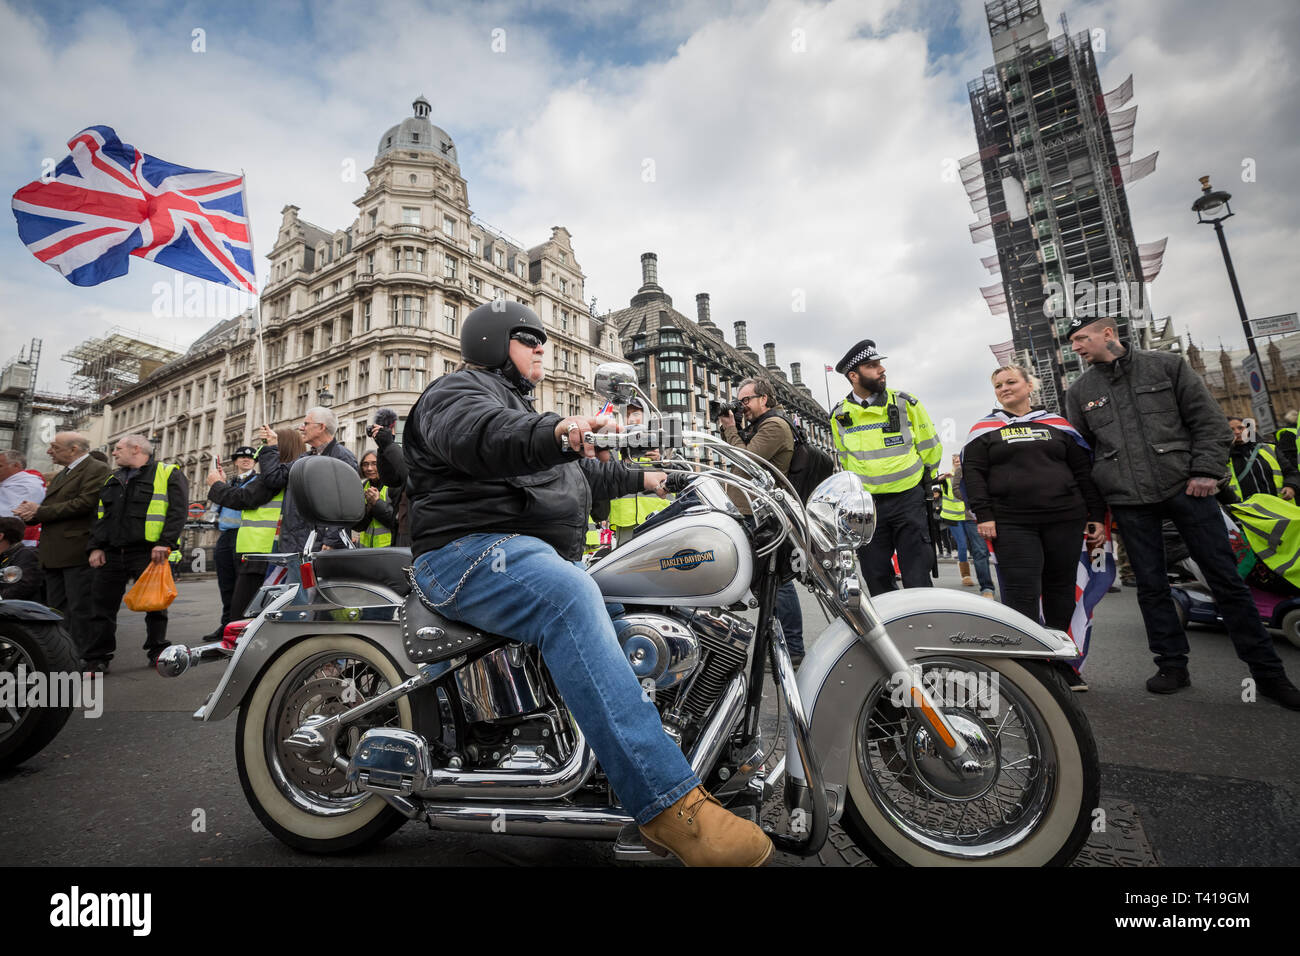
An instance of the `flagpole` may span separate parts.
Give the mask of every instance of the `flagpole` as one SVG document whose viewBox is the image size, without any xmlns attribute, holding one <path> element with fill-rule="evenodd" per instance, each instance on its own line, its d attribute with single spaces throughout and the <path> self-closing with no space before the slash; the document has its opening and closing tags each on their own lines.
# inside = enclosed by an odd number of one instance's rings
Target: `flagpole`
<svg viewBox="0 0 1300 956">
<path fill-rule="evenodd" d="M 828 381 L 825 363 L 823 363 L 824 371 L 824 381 L 827 397 L 827 406 L 828 414 L 830 414 L 832 410 Z"/>
<path fill-rule="evenodd" d="M 267 408 L 266 364 L 260 307 L 260 288 L 255 292 L 254 315 L 255 329 L 257 337 L 261 380 L 262 423 L 271 425 Z M 245 170 L 241 168 L 241 194 L 243 195 L 245 216 L 248 226 L 248 233 L 254 283 L 256 287 L 256 261 L 251 223 L 251 210 L 247 195 Z"/>
</svg>

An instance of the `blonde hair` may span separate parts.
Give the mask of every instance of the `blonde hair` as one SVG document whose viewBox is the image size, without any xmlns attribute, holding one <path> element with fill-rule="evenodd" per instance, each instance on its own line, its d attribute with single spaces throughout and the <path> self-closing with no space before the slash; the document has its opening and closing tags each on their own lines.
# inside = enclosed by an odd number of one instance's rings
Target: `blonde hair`
<svg viewBox="0 0 1300 956">
<path fill-rule="evenodd" d="M 1031 395 L 1038 393 L 1041 387 L 1041 380 L 1024 367 L 1017 364 L 1007 364 L 998 367 L 991 375 L 990 382 L 993 383 L 998 375 L 1008 371 L 1017 373 L 1021 378 L 1029 384 L 1031 391 Z"/>
</svg>

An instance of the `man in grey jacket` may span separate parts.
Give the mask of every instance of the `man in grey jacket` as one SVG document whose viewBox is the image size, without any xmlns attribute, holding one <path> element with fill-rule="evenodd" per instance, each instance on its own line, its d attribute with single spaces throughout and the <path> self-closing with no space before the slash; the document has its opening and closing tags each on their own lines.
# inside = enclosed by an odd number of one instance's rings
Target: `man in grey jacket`
<svg viewBox="0 0 1300 956">
<path fill-rule="evenodd" d="M 1119 341 L 1116 320 L 1075 317 L 1068 329 L 1073 350 L 1091 366 L 1067 393 L 1067 417 L 1089 443 L 1094 453 L 1093 478 L 1116 518 L 1137 579 L 1139 603 L 1158 672 L 1147 681 L 1148 691 L 1167 694 L 1190 686 L 1187 637 L 1176 615 L 1168 581 L 1161 524 L 1165 518 L 1172 520 L 1210 586 L 1239 657 L 1248 664 L 1259 694 L 1300 711 L 1300 691 L 1290 682 L 1244 582 L 1239 578 L 1218 505 L 1213 497 L 1224 478 L 1233 435 L 1204 382 L 1178 354 L 1128 349 Z"/>
</svg>

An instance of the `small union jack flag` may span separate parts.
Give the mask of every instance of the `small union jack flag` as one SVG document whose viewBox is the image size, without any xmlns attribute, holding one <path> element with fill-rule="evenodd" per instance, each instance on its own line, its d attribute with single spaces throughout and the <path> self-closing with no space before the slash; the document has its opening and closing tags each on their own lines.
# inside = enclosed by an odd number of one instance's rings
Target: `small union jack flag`
<svg viewBox="0 0 1300 956">
<path fill-rule="evenodd" d="M 610 399 L 597 413 L 597 417 L 607 416 L 613 414 L 613 403 Z"/>
<path fill-rule="evenodd" d="M 96 125 L 79 132 L 68 144 L 70 151 L 47 181 L 35 181 L 19 189 L 11 199 L 20 239 L 34 255 L 78 286 L 91 286 L 125 274 L 128 269 L 128 255 L 148 259 L 190 275 L 253 292 L 257 291 L 242 176 L 174 165 L 121 142 L 112 128 Z"/>
</svg>

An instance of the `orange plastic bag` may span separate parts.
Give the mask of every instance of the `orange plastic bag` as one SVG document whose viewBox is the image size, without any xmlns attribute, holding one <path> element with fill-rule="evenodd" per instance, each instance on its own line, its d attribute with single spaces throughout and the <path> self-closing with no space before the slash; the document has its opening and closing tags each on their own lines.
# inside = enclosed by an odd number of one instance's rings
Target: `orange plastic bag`
<svg viewBox="0 0 1300 956">
<path fill-rule="evenodd" d="M 177 596 L 178 592 L 173 579 L 170 566 L 168 562 L 156 563 L 151 562 L 126 595 L 124 601 L 129 610 L 141 612 L 165 610 Z"/>
</svg>

